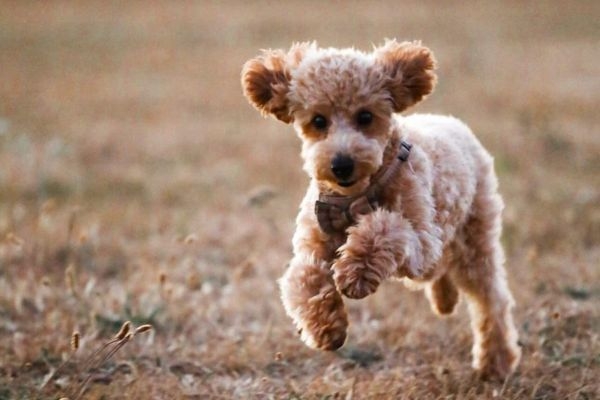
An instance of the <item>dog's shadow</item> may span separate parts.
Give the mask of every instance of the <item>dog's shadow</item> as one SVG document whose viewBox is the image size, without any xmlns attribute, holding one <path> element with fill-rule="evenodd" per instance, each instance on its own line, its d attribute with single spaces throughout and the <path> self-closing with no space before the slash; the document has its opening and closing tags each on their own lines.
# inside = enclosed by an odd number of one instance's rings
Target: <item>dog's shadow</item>
<svg viewBox="0 0 600 400">
<path fill-rule="evenodd" d="M 355 345 L 347 345 L 340 349 L 335 352 L 340 358 L 347 360 L 356 365 L 363 368 L 368 368 L 373 364 L 383 360 L 384 358 L 383 354 L 377 349 L 367 347 L 361 348 Z"/>
</svg>

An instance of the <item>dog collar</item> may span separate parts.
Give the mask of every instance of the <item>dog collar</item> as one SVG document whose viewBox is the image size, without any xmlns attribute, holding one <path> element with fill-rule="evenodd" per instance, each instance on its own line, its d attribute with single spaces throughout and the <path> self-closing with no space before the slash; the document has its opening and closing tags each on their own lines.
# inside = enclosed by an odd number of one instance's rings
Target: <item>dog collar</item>
<svg viewBox="0 0 600 400">
<path fill-rule="evenodd" d="M 407 161 L 411 151 L 412 145 L 402 140 L 397 155 L 391 164 L 387 169 L 379 171 L 375 176 L 371 185 L 363 193 L 353 196 L 328 195 L 320 193 L 318 199 L 315 204 L 315 212 L 320 229 L 327 234 L 331 234 L 345 231 L 345 229 L 354 224 L 359 216 L 371 213 L 379 206 L 379 200 L 382 190 L 389 181 L 398 171 L 402 163 Z"/>
</svg>

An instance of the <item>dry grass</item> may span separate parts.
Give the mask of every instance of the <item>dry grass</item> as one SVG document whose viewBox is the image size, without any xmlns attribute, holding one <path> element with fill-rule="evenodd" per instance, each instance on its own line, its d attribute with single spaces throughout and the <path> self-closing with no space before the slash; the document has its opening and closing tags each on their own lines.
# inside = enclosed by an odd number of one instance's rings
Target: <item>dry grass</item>
<svg viewBox="0 0 600 400">
<path fill-rule="evenodd" d="M 273 2 L 37 2 L 3 1 L 0 11 L 0 398 L 59 398 L 82 383 L 85 358 L 128 319 L 136 326 L 149 323 L 156 329 L 128 345 L 96 369 L 100 378 L 89 381 L 85 398 L 338 398 L 461 399 L 465 398 L 590 399 L 599 397 L 600 351 L 600 135 L 599 2 L 429 2 L 415 1 L 379 3 Z M 288 127 L 261 119 L 242 97 L 238 78 L 242 63 L 263 47 L 285 47 L 295 40 L 317 39 L 322 45 L 368 47 L 386 37 L 420 38 L 436 52 L 439 62 L 440 87 L 418 110 L 455 114 L 468 122 L 495 156 L 507 205 L 504 234 L 510 282 L 518 304 L 516 314 L 525 356 L 517 373 L 501 385 L 476 381 L 469 368 L 470 335 L 463 306 L 457 316 L 442 321 L 433 316 L 422 296 L 391 283 L 363 302 L 349 302 L 352 326 L 347 347 L 338 353 L 317 353 L 301 345 L 280 305 L 275 283 L 289 258 L 293 218 L 307 180 L 300 169 L 299 142 Z M 40 389 L 45 377 L 71 355 L 64 369 Z M 69 335 L 79 331 L 78 350 L 73 354 Z"/>
</svg>

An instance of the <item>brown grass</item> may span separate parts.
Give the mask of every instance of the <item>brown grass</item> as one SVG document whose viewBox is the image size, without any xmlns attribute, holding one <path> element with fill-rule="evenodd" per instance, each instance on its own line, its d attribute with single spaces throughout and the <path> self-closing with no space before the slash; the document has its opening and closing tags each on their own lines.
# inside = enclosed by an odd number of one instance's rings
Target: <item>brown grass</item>
<svg viewBox="0 0 600 400">
<path fill-rule="evenodd" d="M 135 340 L 97 368 L 101 379 L 90 380 L 84 398 L 338 398 L 461 399 L 465 398 L 592 399 L 600 396 L 600 265 L 600 78 L 598 36 L 599 2 L 343 2 L 135 2 L 38 2 L 2 1 L 0 11 L 0 398 L 60 398 L 70 384 L 82 384 L 78 366 L 128 319 L 136 326 L 152 323 L 154 330 Z M 322 45 L 369 47 L 385 38 L 420 39 L 434 50 L 440 65 L 438 90 L 417 110 L 453 114 L 467 121 L 494 155 L 506 203 L 504 241 L 507 247 L 509 280 L 517 301 L 516 318 L 525 355 L 519 370 L 502 385 L 478 382 L 469 368 L 470 336 L 465 308 L 449 320 L 433 317 L 422 295 L 390 283 L 364 301 L 350 303 L 351 330 L 346 348 L 338 353 L 317 353 L 301 345 L 279 302 L 276 283 L 289 257 L 294 215 L 306 182 L 299 159 L 299 143 L 288 126 L 261 118 L 243 99 L 238 77 L 242 63 L 263 48 L 287 47 L 293 41 L 317 39 Z M 61 373 L 40 389 L 45 377 L 72 353 L 69 336 L 80 331 L 78 349 Z"/>
</svg>

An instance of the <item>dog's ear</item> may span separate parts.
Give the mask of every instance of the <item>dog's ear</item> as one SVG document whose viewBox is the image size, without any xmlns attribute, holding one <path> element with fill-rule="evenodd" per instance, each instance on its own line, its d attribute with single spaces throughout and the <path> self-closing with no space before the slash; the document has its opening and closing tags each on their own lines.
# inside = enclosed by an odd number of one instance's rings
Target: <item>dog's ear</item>
<svg viewBox="0 0 600 400">
<path fill-rule="evenodd" d="M 287 53 L 281 50 L 266 50 L 259 56 L 246 62 L 243 66 L 241 80 L 244 93 L 248 100 L 253 105 L 264 115 L 271 115 L 286 123 L 290 123 L 293 119 L 290 113 L 287 95 L 289 90 L 291 75 L 291 71 L 298 66 L 308 50 L 316 47 L 316 42 L 306 42 L 293 45 Z"/>
<path fill-rule="evenodd" d="M 424 96 L 432 92 L 436 82 L 436 76 L 434 70 L 436 62 L 431 51 L 419 42 L 405 42 L 399 43 L 394 40 L 389 40 L 382 46 L 374 50 L 375 62 L 382 67 L 385 76 L 388 81 L 387 87 L 392 97 L 395 112 L 400 112 L 422 100 Z"/>
</svg>

